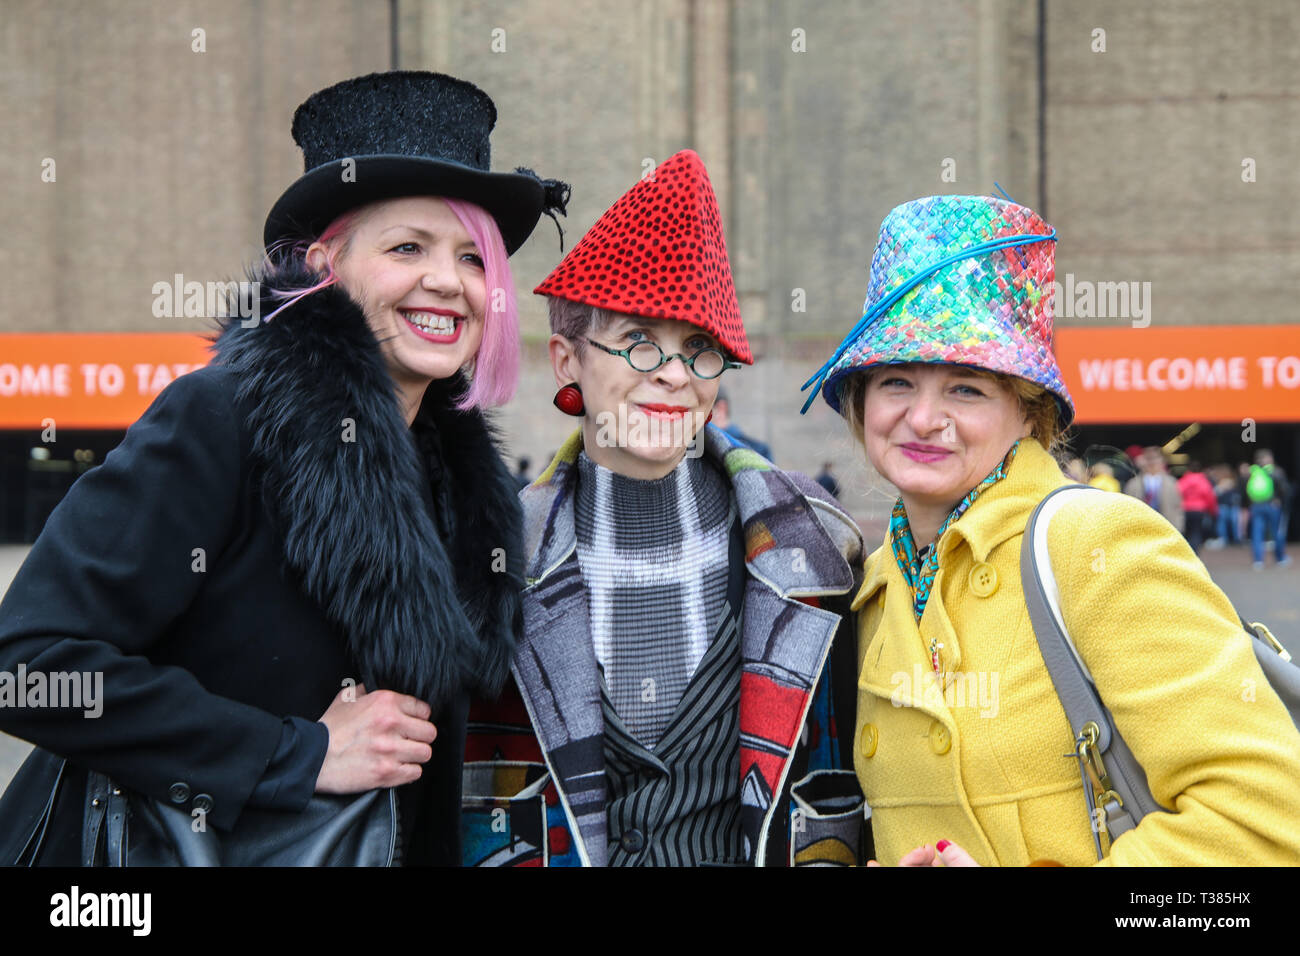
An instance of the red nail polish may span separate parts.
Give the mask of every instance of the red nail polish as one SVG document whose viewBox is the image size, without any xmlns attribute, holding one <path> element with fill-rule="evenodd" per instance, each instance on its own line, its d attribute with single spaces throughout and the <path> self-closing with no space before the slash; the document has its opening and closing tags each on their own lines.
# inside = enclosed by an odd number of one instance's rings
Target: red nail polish
<svg viewBox="0 0 1300 956">
<path fill-rule="evenodd" d="M 951 841 L 945 840 L 941 840 L 936 844 L 936 848 L 937 852 L 942 853 L 945 849 L 951 845 Z"/>
</svg>

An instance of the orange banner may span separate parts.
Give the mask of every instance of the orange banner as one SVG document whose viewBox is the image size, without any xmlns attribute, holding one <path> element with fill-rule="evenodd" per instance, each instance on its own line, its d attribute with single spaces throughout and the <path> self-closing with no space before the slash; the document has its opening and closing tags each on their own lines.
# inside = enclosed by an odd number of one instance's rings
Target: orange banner
<svg viewBox="0 0 1300 956">
<path fill-rule="evenodd" d="M 200 335 L 183 333 L 25 334 L 0 334 L 0 429 L 43 429 L 51 422 L 62 428 L 104 428 L 125 429 L 135 422 L 161 390 L 178 376 L 207 364 L 210 357 L 207 340 Z"/>
<path fill-rule="evenodd" d="M 1128 328 L 1056 328 L 1055 349 L 1067 388 L 1076 402 L 1078 424 L 1149 423 L 1239 423 L 1248 418 L 1258 422 L 1300 422 L 1300 325 L 1246 325 Z"/>
<path fill-rule="evenodd" d="M 1260 422 L 1300 422 L 1300 325 L 1115 328 L 1057 327 L 1055 348 L 1065 381 L 1075 401 L 1080 424 L 1141 423 L 1238 423 L 1247 418 Z M 205 365 L 211 356 L 201 335 L 183 333 L 25 334 L 0 334 L 0 428 L 40 429 L 47 418 L 67 428 L 128 428 L 163 388 L 179 375 Z"/>
</svg>

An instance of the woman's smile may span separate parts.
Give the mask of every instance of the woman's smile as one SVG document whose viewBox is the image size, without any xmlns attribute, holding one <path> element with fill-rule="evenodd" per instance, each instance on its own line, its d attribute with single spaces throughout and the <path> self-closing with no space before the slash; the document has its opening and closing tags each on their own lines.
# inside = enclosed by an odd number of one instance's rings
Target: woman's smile
<svg viewBox="0 0 1300 956">
<path fill-rule="evenodd" d="M 437 344 L 450 344 L 458 341 L 466 317 L 451 310 L 433 309 L 398 309 L 399 313 L 415 334 L 421 338 Z"/>
<path fill-rule="evenodd" d="M 447 379 L 474 362 L 484 335 L 487 291 L 482 255 L 465 226 L 444 200 L 434 197 L 408 197 L 371 204 L 358 215 L 345 250 L 334 263 L 340 282 L 362 309 L 383 351 L 391 376 L 407 396 L 406 408 L 412 417 L 430 381 Z"/>
<path fill-rule="evenodd" d="M 651 416 L 658 418 L 668 418 L 672 419 L 679 418 L 690 410 L 686 406 L 643 403 L 634 406 Z"/>
<path fill-rule="evenodd" d="M 682 356 L 693 356 L 707 348 L 720 348 L 717 339 L 702 328 L 682 321 L 615 313 L 593 334 L 592 342 L 581 355 L 563 336 L 553 335 L 550 346 L 558 384 L 578 383 L 584 400 L 584 449 L 594 462 L 621 474 L 643 479 L 661 478 L 678 465 L 710 414 L 719 386 L 718 378 L 704 379 L 692 372 Z M 611 349 L 630 349 L 646 341 L 656 345 L 665 360 L 651 370 L 638 370 L 620 353 L 609 354 Z"/>
<path fill-rule="evenodd" d="M 869 460 L 883 478 L 897 488 L 918 541 L 929 541 L 951 509 L 1006 455 L 1012 444 L 1030 432 L 1017 396 L 1011 390 L 963 365 L 907 363 L 880 369 L 871 378 L 864 394 L 863 437 Z"/>
<path fill-rule="evenodd" d="M 932 463 L 944 460 L 953 454 L 950 450 L 935 446 L 916 443 L 907 443 L 900 446 L 904 455 L 914 461 L 924 463 Z"/>
</svg>

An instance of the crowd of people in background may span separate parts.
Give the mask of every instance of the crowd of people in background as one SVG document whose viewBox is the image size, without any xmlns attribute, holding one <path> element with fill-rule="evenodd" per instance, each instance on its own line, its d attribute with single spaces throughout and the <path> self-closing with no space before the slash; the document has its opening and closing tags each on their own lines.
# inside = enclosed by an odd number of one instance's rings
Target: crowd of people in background
<svg viewBox="0 0 1300 956">
<path fill-rule="evenodd" d="M 1222 462 L 1204 468 L 1195 458 L 1178 465 L 1178 477 L 1171 474 L 1167 456 L 1161 448 L 1132 446 L 1124 456 L 1112 456 L 1089 465 L 1080 457 L 1070 460 L 1067 471 L 1074 479 L 1109 491 L 1122 492 L 1144 500 L 1182 532 L 1195 552 L 1251 544 L 1253 568 L 1262 570 L 1270 553 L 1275 566 L 1286 567 L 1291 561 L 1286 552 L 1286 541 L 1295 490 L 1269 449 L 1259 449 L 1250 461 L 1234 465 Z"/>
</svg>

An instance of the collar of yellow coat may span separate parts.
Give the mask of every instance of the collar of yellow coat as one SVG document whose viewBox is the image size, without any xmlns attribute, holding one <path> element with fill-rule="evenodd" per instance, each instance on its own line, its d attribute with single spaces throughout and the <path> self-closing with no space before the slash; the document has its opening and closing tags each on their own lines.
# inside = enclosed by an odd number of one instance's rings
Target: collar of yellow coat
<svg viewBox="0 0 1300 956">
<path fill-rule="evenodd" d="M 986 488 L 965 513 L 945 531 L 939 544 L 938 560 L 942 568 L 953 551 L 964 544 L 969 547 L 974 562 L 984 562 L 992 550 L 1010 538 L 1023 532 L 1030 513 L 1036 504 L 1054 488 L 1070 483 L 1053 457 L 1035 439 L 1024 439 L 1004 479 Z M 864 582 L 851 606 L 855 611 L 862 607 L 892 576 L 903 580 L 887 541 L 866 559 Z"/>
</svg>

